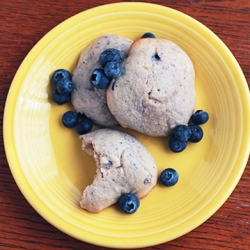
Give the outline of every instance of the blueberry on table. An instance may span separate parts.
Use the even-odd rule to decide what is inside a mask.
[[[75,112],[71,111],[67,111],[62,117],[62,122],[64,126],[68,128],[72,128],[75,127],[78,122],[78,114]]]
[[[168,169],[163,170],[161,173],[159,178],[162,184],[169,187],[172,186],[173,186],[178,182],[179,178],[178,172],[175,170],[171,168],[166,168]]]
[[[67,94],[61,94],[55,89],[52,94],[52,97],[53,101],[59,105],[62,105],[70,101],[70,94],[66,93]]]
[[[65,94],[69,93],[68,94],[72,92],[73,90],[73,85],[70,79],[66,78],[62,78],[57,84],[56,88],[60,94]]]
[[[114,61],[107,63],[104,69],[104,71],[107,77],[112,78],[118,78],[122,73],[122,68],[120,64],[121,63],[116,62],[112,62]]]
[[[140,205],[140,202],[138,198],[135,194],[129,193],[125,194],[122,194],[118,201],[118,204],[121,210],[125,213],[130,214],[135,213],[138,209]]]
[[[116,62],[120,63],[122,61],[123,57],[123,53],[119,50],[113,48],[109,48],[102,52],[99,58],[99,62],[102,67],[104,68],[108,62]]]
[[[183,125],[179,125],[175,127],[173,132],[175,137],[179,140],[182,141],[188,141],[188,140],[191,135],[191,130],[189,126]]]
[[[147,32],[143,34],[141,38],[156,38],[154,34],[150,32]]]
[[[200,141],[203,137],[203,132],[202,128],[198,125],[194,124],[193,124],[189,125],[189,126],[191,130],[191,135],[188,140],[188,141],[193,142],[195,143]]]
[[[207,112],[202,110],[198,110],[191,116],[191,120],[194,124],[199,125],[206,123],[209,119],[209,116]]]
[[[169,146],[170,150],[177,153],[181,152],[185,149],[187,145],[187,141],[182,141],[178,139],[173,135],[175,134],[171,134],[170,138],[169,139]]]
[[[57,85],[57,84],[62,78],[66,78],[70,80],[71,80],[72,77],[70,72],[65,69],[59,69],[55,71],[52,75],[52,81],[56,87]]]
[[[91,76],[91,81],[94,87],[98,89],[106,89],[108,86],[110,82],[110,78],[106,76],[106,75],[103,69],[99,68],[95,69],[94,69]]]
[[[75,129],[78,134],[81,135],[91,132],[93,126],[93,122],[90,119],[86,118],[77,123]]]

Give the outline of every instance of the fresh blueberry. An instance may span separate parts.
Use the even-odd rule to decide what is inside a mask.
[[[209,116],[207,112],[202,110],[197,110],[191,117],[191,121],[195,124],[200,125],[205,123],[209,120]]]
[[[70,72],[65,69],[59,69],[55,71],[52,75],[52,82],[54,83],[55,87],[59,81],[63,78],[67,78],[67,79],[71,80],[72,76],[71,76]]]
[[[67,78],[62,78],[57,84],[56,88],[60,94],[65,94],[69,93],[68,94],[72,92],[73,88],[73,84],[72,84],[71,80],[70,80]]]
[[[119,50],[113,48],[109,48],[102,52],[99,58],[99,61],[100,65],[104,68],[108,62],[112,62],[111,61],[120,63],[122,61],[123,57],[123,53]]]
[[[156,38],[154,34],[150,32],[147,32],[143,34],[141,38]]]
[[[91,132],[93,126],[93,122],[90,119],[86,118],[77,123],[76,127],[75,128],[76,132],[80,135],[85,134]]]
[[[112,78],[118,78],[122,73],[122,68],[120,64],[121,63],[116,62],[112,62],[114,61],[107,63],[104,69],[104,71],[107,77]]]
[[[140,205],[140,202],[138,198],[135,194],[129,193],[121,195],[121,196],[118,201],[118,204],[120,208],[124,213],[131,214],[137,211]]]
[[[189,125],[189,126],[191,130],[191,135],[188,140],[191,142],[194,142],[195,143],[200,141],[203,137],[203,132],[202,128],[198,125],[194,124],[193,124]]]
[[[91,77],[91,81],[94,87],[98,89],[106,89],[108,86],[110,82],[110,80],[106,75],[103,69],[99,68],[95,69],[94,70],[92,73]]]
[[[186,148],[187,144],[187,141],[182,141],[178,139],[173,135],[175,134],[171,134],[170,138],[169,139],[169,146],[170,150],[177,153],[182,151]]]
[[[68,128],[72,128],[75,127],[78,122],[78,116],[76,112],[71,111],[67,111],[62,117],[62,122],[64,126]]]
[[[52,94],[52,98],[54,102],[60,105],[62,105],[70,101],[70,94],[66,93],[68,94],[61,94],[55,89]]]
[[[175,137],[179,140],[182,141],[188,141],[188,139],[191,135],[191,131],[190,127],[189,127],[185,125],[179,125],[175,127],[173,132]]]
[[[166,168],[168,169],[163,170],[160,175],[160,180],[162,184],[169,187],[174,185],[178,182],[179,178],[178,172],[175,170],[171,168]]]

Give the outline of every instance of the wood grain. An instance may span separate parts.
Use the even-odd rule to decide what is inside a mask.
[[[45,34],[59,23],[73,15],[90,8],[103,4],[117,2],[112,0],[108,1],[93,0],[85,1],[67,0],[55,1],[46,0],[40,1],[10,0],[0,0],[0,73],[1,77],[0,98],[1,131],[5,101],[12,80],[20,64],[29,51]],[[1,191],[0,198],[0,249],[78,249],[107,250],[108,248],[94,246],[77,240],[66,235],[46,222],[29,204],[19,190],[11,174],[4,152],[3,137],[1,133],[0,156],[0,187]],[[240,181],[232,194],[223,206],[207,221],[191,232],[173,241],[153,247],[143,248],[141,249],[169,249],[173,250],[182,249],[206,249],[210,250],[225,249],[245,250],[250,249],[250,163],[248,159],[245,171]],[[250,82],[250,0],[181,0],[177,1],[171,0],[163,1],[143,1],[159,4],[177,9],[195,18],[204,24],[220,37],[233,53],[242,68],[248,83]]]

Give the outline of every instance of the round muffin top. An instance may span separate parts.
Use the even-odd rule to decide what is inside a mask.
[[[122,63],[123,72],[121,76],[113,81],[110,85],[107,91],[107,103],[110,111],[121,126],[130,128],[142,133],[153,136],[165,136],[169,134],[176,125],[183,124],[187,124],[194,110],[196,104],[195,83],[195,73],[193,64],[188,55],[178,45],[171,41],[163,39],[142,38],[137,40],[130,46],[129,55]]]

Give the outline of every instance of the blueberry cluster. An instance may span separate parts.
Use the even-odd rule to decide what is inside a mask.
[[[71,80],[72,78],[70,72],[65,69],[57,69],[52,75],[52,83],[54,84],[55,88],[52,94],[52,98],[57,104],[62,105],[70,101],[70,97],[71,93],[73,90],[73,85]]]
[[[70,128],[75,128],[75,131],[80,135],[85,134],[91,132],[93,126],[93,122],[89,119],[83,114],[77,113],[73,111],[66,111],[62,117],[62,122],[65,127]]]
[[[200,125],[201,125],[207,122],[209,118],[209,116],[207,112],[202,110],[198,110],[191,116],[191,120],[192,124],[188,125],[179,125],[175,127],[173,132],[170,136],[169,141],[169,149],[176,153],[181,152],[187,147],[187,143],[190,142],[196,143],[200,141],[203,137],[203,131]]]
[[[106,89],[108,86],[112,78],[113,79],[118,78],[122,73],[122,69],[121,64],[123,57],[123,56],[122,52],[114,48],[109,48],[102,52],[99,58],[99,61],[100,67],[93,70],[90,80],[94,87],[98,89]]]
[[[180,125],[176,126],[174,130],[169,139],[169,148],[174,152],[180,152],[184,150],[186,148],[188,141],[191,142],[196,143],[200,141],[203,137],[203,131],[200,125],[204,124],[209,120],[209,116],[207,112],[202,110],[197,110],[191,117],[190,121],[192,122],[189,126],[184,125]],[[179,174],[176,170],[171,168],[167,168],[160,173],[159,179],[162,184],[168,187],[170,187],[174,185],[178,182],[179,178]]]
[[[72,78],[71,73],[65,69],[57,69],[52,75],[52,82],[56,88],[54,90],[52,94],[52,97],[53,101],[59,105],[62,105],[70,101],[71,92],[73,91],[73,85],[71,80]],[[81,135],[81,134],[85,134],[91,132],[94,123],[83,114],[79,114],[75,112],[71,111],[68,111],[63,114],[62,119],[62,123],[65,127],[70,128],[75,128],[76,132]]]

